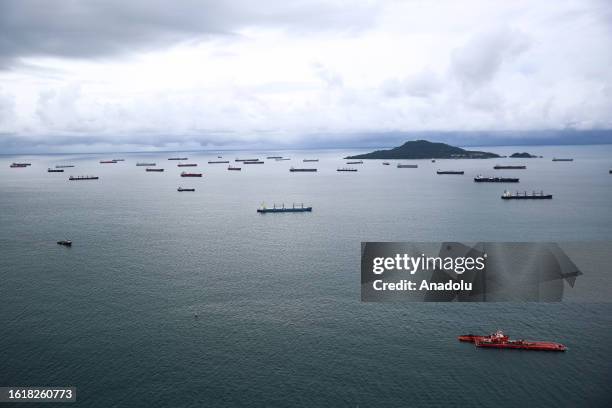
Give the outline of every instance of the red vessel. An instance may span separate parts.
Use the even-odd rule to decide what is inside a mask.
[[[202,174],[200,173],[192,173],[182,172],[181,175],[181,177],[202,177]]]
[[[463,335],[458,337],[459,341],[470,342],[475,343],[476,347],[511,349],[538,350],[541,351],[566,351],[567,347],[562,344],[553,342],[539,341],[512,340],[500,330],[488,336],[472,335],[473,334]]]
[[[118,162],[115,160],[101,160],[100,163],[103,164],[114,164]]]

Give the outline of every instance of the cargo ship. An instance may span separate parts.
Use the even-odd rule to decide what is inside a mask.
[[[55,168],[72,168],[76,166],[73,165],[56,165]]]
[[[219,160],[217,161],[208,161],[208,164],[225,164],[229,163],[229,161]]]
[[[479,175],[474,178],[475,183],[476,182],[483,182],[504,183],[515,183],[519,182],[519,178],[501,177],[484,177],[480,175]]]
[[[280,156],[270,156],[266,157],[266,159],[281,159],[284,157]]]
[[[117,162],[121,162],[126,160],[124,159],[113,159],[113,161]]]
[[[136,163],[136,166],[156,166],[156,163],[138,162],[140,163]]]
[[[552,194],[544,194],[541,190],[540,193],[533,192],[529,194],[525,191],[522,195],[517,191],[514,195],[508,191],[504,191],[501,198],[505,200],[514,199],[552,199]]]
[[[239,171],[241,171],[241,167],[237,167],[233,166],[229,165],[231,166],[228,166],[228,170]]]
[[[291,172],[317,172],[317,169],[315,168],[296,168],[292,167],[288,170]]]
[[[273,208],[269,208],[265,207],[265,205],[258,209],[257,210],[258,213],[284,213],[291,212],[289,213],[296,212],[311,212],[313,207],[306,207],[302,204],[296,207],[294,203],[292,207],[285,207],[284,204],[280,207],[276,207],[274,204]]]
[[[176,190],[179,192],[194,192],[195,190],[195,188],[184,188],[180,187]]]
[[[266,162],[259,160],[255,160],[251,161],[244,161],[243,164],[263,164]]]
[[[32,164],[26,163],[13,163],[8,167],[13,168],[25,168],[31,165]]]
[[[239,158],[235,159],[235,162],[245,162],[249,161],[250,162],[259,161],[259,158],[251,159],[237,159]]]
[[[162,168],[146,168],[146,172],[164,172],[164,169]]]
[[[363,161],[359,160],[361,161],[350,161],[345,164],[363,164]]]
[[[440,175],[463,175],[464,173],[464,171],[439,171],[438,169],[437,174]]]
[[[68,240],[59,240],[61,241],[57,241],[58,246],[59,245],[66,246],[70,246],[72,245],[72,241]]]
[[[115,164],[118,163],[114,160],[101,160],[100,163],[103,164]]]
[[[418,165],[414,164],[397,164],[397,168],[418,168]]]
[[[358,170],[354,168],[338,168],[337,171],[340,172],[357,172]]]
[[[197,167],[197,164],[195,163],[180,163],[176,166],[179,167]]]
[[[458,336],[459,341],[470,342],[474,343],[476,347],[506,349],[516,349],[542,351],[566,351],[567,347],[564,345],[556,342],[540,341],[512,340],[500,330],[499,330],[492,334],[487,336],[471,335],[473,334]]]
[[[502,169],[526,169],[526,166],[524,165],[497,165],[493,167],[493,168],[497,170]]]
[[[173,158],[168,158],[168,160],[176,161],[187,160],[189,159],[186,157],[171,157]]]
[[[289,158],[278,158],[274,160],[278,161],[287,161],[292,159]]]
[[[62,169],[54,169],[48,168],[48,170],[46,170],[50,173],[60,173],[65,171]]]
[[[552,161],[555,162],[559,161],[560,162],[571,162],[575,159],[571,158],[553,158]]]
[[[193,173],[183,172],[179,175],[182,177],[202,177],[202,174],[200,173]]]
[[[90,180],[97,180],[100,178],[97,176],[70,176],[69,179],[71,181]]]
[[[382,165],[387,165],[387,166],[391,164],[388,162],[383,162]]]

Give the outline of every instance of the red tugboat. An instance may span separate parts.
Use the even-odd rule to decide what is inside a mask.
[[[458,337],[459,341],[470,342],[475,343],[476,347],[512,349],[536,350],[543,351],[566,351],[567,347],[562,344],[553,342],[539,341],[512,340],[500,330],[499,330],[492,334],[487,336],[474,335],[470,334],[466,335],[462,335]]]

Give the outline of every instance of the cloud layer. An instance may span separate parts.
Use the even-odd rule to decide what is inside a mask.
[[[74,149],[126,146],[141,148],[198,148],[203,146],[306,145],[313,135],[345,146],[376,134],[384,145],[386,135],[428,131],[525,131],[543,129],[612,129],[612,4],[605,1],[533,1],[495,2],[481,0],[428,2],[266,1],[163,1],[60,1],[9,0],[0,2],[0,151],[27,149]]]

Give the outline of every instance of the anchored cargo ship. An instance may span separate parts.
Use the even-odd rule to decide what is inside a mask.
[[[383,162],[382,165],[387,165],[387,166],[391,164],[388,162]]]
[[[472,335],[473,334],[458,336],[459,341],[470,342],[474,343],[477,347],[488,348],[511,349],[517,349],[541,351],[566,351],[567,347],[564,345],[556,342],[540,341],[512,340],[500,330],[488,336]]]
[[[269,159],[281,159],[284,157],[280,156],[269,156],[265,158]]]
[[[259,158],[254,158],[256,159],[235,159],[235,162],[245,162],[249,161],[250,162],[259,161]]]
[[[26,163],[13,163],[8,167],[13,168],[24,168],[29,166],[32,164]]]
[[[397,168],[418,168],[418,165],[414,164],[397,164]]]
[[[148,163],[144,162],[140,162],[135,164],[137,165],[135,166],[156,166],[156,163]]]
[[[354,168],[338,168],[337,171],[340,172],[357,172],[358,170]]]
[[[513,199],[552,199],[552,195],[550,194],[544,194],[541,190],[540,193],[536,193],[535,191],[530,194],[529,195],[526,191],[521,194],[517,191],[514,195],[508,191],[504,191],[504,192],[501,197],[501,198],[506,200]]]
[[[74,165],[56,165],[55,168],[70,168],[75,167]]]
[[[184,188],[180,187],[176,190],[179,192],[194,192],[195,190],[195,188]]]
[[[146,172],[164,172],[164,169],[162,168],[146,168]]]
[[[72,245],[72,241],[68,240],[61,240],[56,243],[59,245],[66,246],[70,246]]]
[[[180,163],[176,166],[179,167],[197,167],[197,164],[195,163]]]
[[[241,167],[237,167],[233,166],[229,165],[231,166],[228,166],[228,170],[239,171],[241,171]]]
[[[288,170],[291,172],[317,172],[317,169],[315,168],[296,168],[292,167]]]
[[[247,161],[244,161],[243,164],[264,164],[264,161],[258,160],[249,161],[251,160]]]
[[[278,161],[287,161],[292,159],[289,158],[278,158],[274,160]]]
[[[508,183],[512,183],[519,182],[519,178],[499,177],[484,177],[480,175],[479,175],[474,178],[475,183],[476,182],[486,182],[503,183],[507,182]]]
[[[173,158],[168,158],[168,160],[179,161],[184,160],[188,160],[188,158],[186,157],[171,157]]]
[[[46,170],[50,173],[60,173],[65,171],[62,169],[54,169],[48,168],[48,170]]]
[[[182,177],[202,177],[202,174],[200,173],[193,173],[183,172],[179,175]]]
[[[552,161],[557,162],[555,161],[566,162],[570,162],[574,160],[573,158],[553,158]]]
[[[100,163],[103,164],[113,164],[118,163],[114,160],[101,160]]]
[[[100,178],[97,176],[70,176],[69,179],[71,181],[90,180],[97,180]]]
[[[440,175],[463,175],[464,173],[464,171],[439,171],[438,169],[437,174]]]
[[[225,163],[225,164],[229,163],[229,161],[219,160],[217,161],[208,161],[208,164],[221,164]]]
[[[494,166],[494,169],[498,170],[501,169],[526,169],[526,166],[524,165],[498,165]]]
[[[264,206],[256,210],[259,213],[276,213],[297,212],[311,212],[313,207],[306,207],[302,204],[296,207],[294,203],[292,207],[285,207],[284,204],[280,207],[276,207],[274,204],[273,208],[268,208]]]
[[[363,161],[359,160],[361,161],[350,161],[345,164],[363,164]]]
[[[320,160],[318,159],[303,159],[303,162],[317,162]]]

